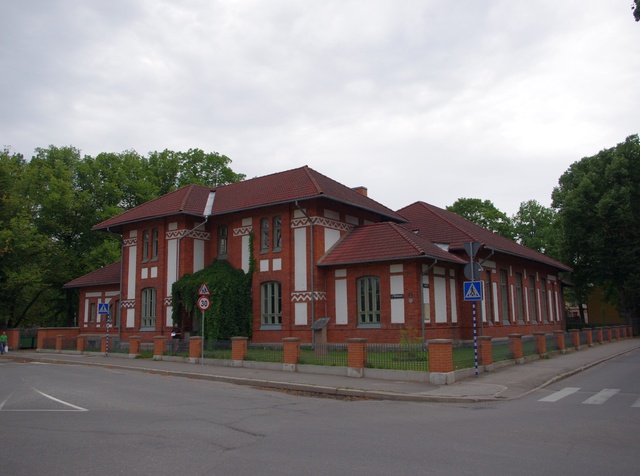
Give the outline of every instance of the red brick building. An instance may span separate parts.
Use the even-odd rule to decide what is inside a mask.
[[[469,261],[463,243],[480,242],[477,258],[481,266],[486,299],[478,304],[478,334],[497,336],[563,329],[564,309],[560,274],[571,270],[567,266],[479,227],[454,214],[420,201],[396,212],[367,197],[365,188],[351,189],[306,166],[217,188],[189,185],[98,224],[93,228],[122,235],[122,261],[68,283],[66,287],[80,289],[79,325],[84,333],[104,330],[104,321],[95,314],[100,302],[112,302],[116,310],[112,320],[118,333],[125,338],[134,334],[150,337],[169,333],[172,322],[172,284],[182,275],[203,269],[214,260],[228,260],[231,265],[248,272],[251,256],[258,266],[253,277],[253,342],[278,342],[285,337],[301,337],[304,343],[312,341],[311,324],[326,317],[328,342],[343,342],[350,337],[366,337],[371,342],[397,342],[409,333],[420,338],[472,339],[473,335],[472,306],[463,296],[464,268]]]

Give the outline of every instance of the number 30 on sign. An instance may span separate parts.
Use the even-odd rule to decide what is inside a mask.
[[[200,296],[198,300],[198,308],[203,311],[208,309],[210,306],[210,300],[205,296]]]

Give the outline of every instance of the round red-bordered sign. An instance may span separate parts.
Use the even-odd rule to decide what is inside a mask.
[[[208,309],[210,305],[210,300],[205,296],[200,296],[198,300],[198,308],[203,311]]]

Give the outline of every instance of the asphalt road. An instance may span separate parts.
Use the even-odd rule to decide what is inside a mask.
[[[452,404],[321,398],[220,383],[78,365],[57,365],[3,361],[0,366],[0,473],[15,475],[189,474],[198,475],[318,475],[325,474],[376,475],[420,474],[448,475],[509,474],[638,474],[640,460],[637,448],[640,437],[640,351],[634,351],[518,400],[487,404]]]

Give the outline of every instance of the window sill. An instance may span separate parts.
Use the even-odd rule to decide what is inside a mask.
[[[280,331],[282,328],[282,326],[280,325],[261,325],[260,330],[263,331]]]
[[[377,323],[379,324],[358,324],[357,327],[359,329],[377,329],[381,328],[381,324]]]

